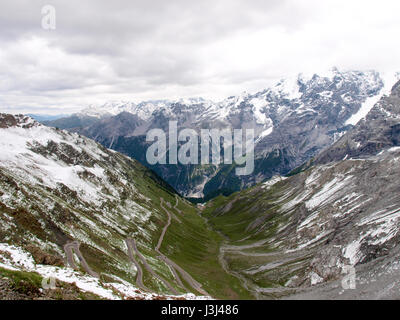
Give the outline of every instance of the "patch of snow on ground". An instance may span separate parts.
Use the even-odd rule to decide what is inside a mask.
[[[292,209],[297,205],[302,202],[308,197],[310,196],[311,192],[310,190],[304,190],[303,192],[298,195],[293,199],[284,204],[279,210],[281,212],[283,212],[288,211]],[[282,199],[282,201],[284,200],[286,199]]]
[[[322,282],[323,282],[324,279],[320,277],[317,273],[313,272],[311,272],[310,277],[311,281],[311,285],[316,285]]]
[[[316,220],[317,219],[319,215],[319,211],[315,211],[315,212],[309,215],[297,228],[297,232],[301,231],[303,229],[312,225],[313,225],[314,220]]]
[[[400,147],[393,147],[389,149],[388,148],[388,152],[396,152],[400,150]]]
[[[361,244],[359,240],[355,240],[343,249],[343,256],[349,260],[350,264],[354,266],[355,265],[359,262],[360,259],[362,254],[360,251]]]
[[[37,126],[29,129],[15,128],[0,129],[0,133],[2,137],[0,144],[1,153],[0,154],[0,164],[24,180],[28,180],[33,183],[43,183],[52,188],[56,188],[58,183],[62,183],[78,193],[85,201],[90,202],[100,203],[104,195],[101,192],[101,186],[97,186],[79,177],[79,174],[86,170],[91,172],[100,180],[105,181],[104,170],[97,166],[93,168],[88,168],[81,166],[70,166],[60,161],[49,159],[42,155],[34,152],[29,149],[29,145],[34,145],[37,143],[45,147],[50,140],[56,143],[68,143],[68,139],[64,137],[54,129],[41,126]],[[98,158],[101,152],[98,148],[97,156]],[[75,150],[77,145],[71,145]],[[89,152],[90,148],[84,149]],[[83,150],[77,150],[79,153]]]
[[[385,95],[389,94],[392,88],[392,87],[396,82],[398,80],[396,75],[394,74],[383,74],[384,88],[382,88],[379,94],[372,97],[367,98],[357,113],[352,115],[346,122],[345,124],[348,125],[355,125],[367,115],[377,102],[381,99],[383,95]]]
[[[346,178],[341,181],[336,177],[331,181],[330,182],[325,184],[321,190],[318,193],[314,194],[312,198],[305,202],[306,208],[310,210],[311,210],[325,203],[326,202],[339,191],[343,189],[343,187],[349,183],[352,178],[352,176],[347,176]]]
[[[262,184],[262,188],[266,190],[270,189],[272,186],[279,182],[283,181],[287,179],[286,177],[279,176],[275,176],[270,179]]]
[[[263,131],[259,136],[255,143],[257,144],[259,142],[264,138],[268,136],[273,132],[274,128],[273,126],[269,128],[268,129]]]
[[[253,98],[250,102],[253,106],[253,113],[255,117],[256,122],[259,124],[269,124],[272,122],[270,118],[264,113],[263,114],[262,110],[266,105],[267,104],[265,100],[261,98]]]
[[[288,250],[284,253],[292,253],[309,247],[315,244],[320,240],[332,233],[335,230],[329,230],[321,233],[316,237],[315,238],[300,245],[297,248]]]
[[[77,287],[86,292],[90,292],[99,296],[105,299],[114,300],[119,300],[126,296],[126,297],[135,298],[153,299],[158,294],[152,293],[143,293],[136,287],[129,283],[118,278],[119,283],[113,283],[101,284],[99,279],[82,274],[69,268],[65,268],[43,265],[36,265],[31,255],[20,248],[10,245],[4,243],[0,243],[0,251],[9,253],[12,260],[2,257],[4,263],[0,263],[0,266],[6,269],[16,271],[22,271],[35,272],[39,274],[44,278],[54,278],[59,281],[67,283],[75,283]],[[202,300],[211,299],[210,297],[196,296],[192,294],[186,294],[179,296],[166,296],[167,298],[172,299],[181,297],[190,300]]]
[[[360,226],[364,226],[369,225],[370,227],[368,231],[363,234],[363,238],[367,238],[376,239],[369,242],[372,245],[380,245],[388,241],[398,234],[398,223],[400,219],[400,208],[396,208],[391,210],[381,210],[360,221],[361,222],[356,225]]]
[[[8,245],[9,244],[0,243],[0,251],[7,252],[10,254],[13,263],[16,268],[21,268],[27,270],[31,270],[35,268],[35,264],[31,256],[24,252],[24,251],[17,247]]]

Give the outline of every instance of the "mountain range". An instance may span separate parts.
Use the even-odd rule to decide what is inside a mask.
[[[150,101],[137,104],[130,102],[111,102],[98,106],[91,106],[73,116],[53,121],[43,122],[47,125],[69,130],[91,138],[107,147],[132,157],[154,171],[183,196],[189,198],[196,198],[201,202],[221,194],[227,195],[252,186],[277,174],[285,175],[331,145],[367,114],[374,104],[394,84],[394,80],[385,81],[377,71],[350,71],[342,72],[334,68],[329,74],[305,76],[301,74],[295,77],[282,80],[272,87],[253,94],[244,93],[238,96],[233,96],[217,103],[200,98],[171,101]],[[146,134],[150,129],[159,128],[168,133],[168,121],[177,121],[179,130],[190,128],[199,132],[202,129],[255,129],[255,169],[252,175],[238,177],[233,169],[237,164],[203,165],[199,164],[187,165],[160,164],[150,165],[145,157],[149,144],[146,140]]]
[[[168,103],[161,102],[148,117],[124,109],[126,104],[116,108],[115,114],[79,114],[57,123],[69,123],[68,130],[46,126],[25,115],[0,114],[0,298],[7,299],[293,299],[398,299],[400,216],[399,178],[400,144],[400,81],[387,91],[377,72],[340,72],[334,69],[331,76],[296,77],[293,86],[281,84],[254,95],[245,94],[216,104],[201,99]],[[236,128],[247,126],[255,129],[257,134],[255,175],[242,179],[224,195],[225,184],[233,185],[235,181],[227,164],[214,167],[174,168],[186,174],[180,181],[191,183],[187,189],[178,189],[180,184],[170,185],[174,166],[147,167],[127,155],[137,148],[142,154],[145,146],[143,135],[150,128],[164,128],[169,119],[176,119],[180,127],[205,128],[209,124]],[[203,182],[205,195],[217,192],[210,201],[195,205],[179,195],[197,190]]]

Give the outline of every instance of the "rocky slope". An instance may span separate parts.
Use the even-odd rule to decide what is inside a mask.
[[[46,291],[41,283],[42,279],[55,278],[59,298],[146,299],[192,299],[203,295],[221,298],[233,298],[246,297],[247,293],[236,279],[225,273],[219,265],[217,259],[219,236],[208,228],[204,220],[199,217],[194,207],[182,199],[156,175],[135,161],[123,155],[107,149],[95,142],[78,134],[46,127],[23,115],[0,114],[0,274],[0,285],[7,290],[18,287],[22,278],[22,295],[27,286],[31,298],[53,298],[51,291]]]
[[[138,160],[155,171],[181,194],[188,197],[211,197],[223,191],[229,193],[251,186],[276,174],[286,174],[330,145],[342,135],[364,115],[382,93],[384,84],[378,72],[340,71],[334,68],[329,75],[300,76],[280,81],[276,86],[254,94],[244,94],[226,99],[218,103],[201,99],[195,99],[172,101],[154,101],[135,104],[127,102],[115,103],[108,103],[103,106],[92,106],[78,115],[46,124],[75,131],[94,139],[107,147],[121,152]],[[145,152],[149,146],[145,141],[145,134],[149,129],[160,128],[168,132],[168,120],[178,120],[178,128],[192,128],[198,130],[205,128],[225,129],[250,128],[255,130],[256,141],[255,154],[255,172],[251,176],[237,177],[232,169],[235,165],[206,166],[196,165],[160,165],[150,166],[145,158]]]
[[[359,157],[364,157],[374,155],[381,150],[400,145],[400,133],[399,114],[398,107],[400,103],[400,84],[398,83],[393,87],[391,95],[385,97],[378,102],[371,110],[364,119],[362,119],[352,131],[341,139],[333,146],[322,153],[315,159],[316,163],[325,163],[340,160],[344,158]]]
[[[267,182],[225,198],[219,197],[208,203],[203,213],[226,238],[226,243],[222,249],[220,258],[227,271],[239,278],[257,298],[299,298],[322,299],[399,298],[398,277],[400,270],[398,266],[400,233],[400,166],[400,147],[398,129],[400,122],[399,83],[394,86],[391,94],[381,99],[372,109],[366,118],[359,123],[332,146],[323,152],[311,163],[286,178],[277,177]],[[353,266],[355,270],[355,290],[344,290],[341,284],[345,275]]]

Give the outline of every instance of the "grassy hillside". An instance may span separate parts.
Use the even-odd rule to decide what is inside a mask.
[[[41,265],[56,266],[62,270],[74,263],[76,271],[83,276],[88,274],[99,275],[99,286],[106,287],[110,284],[130,284],[142,291],[178,295],[192,292],[197,295],[210,295],[217,298],[249,298],[248,294],[236,278],[226,274],[218,262],[219,248],[222,239],[217,233],[211,230],[194,205],[178,197],[175,192],[156,175],[134,160],[105,148],[93,141],[75,134],[39,125],[28,118],[5,118],[5,124],[14,123],[14,127],[0,129],[5,138],[0,146],[3,150],[0,168],[0,244],[4,244],[4,252],[0,252],[0,263],[19,268],[23,271],[35,271]],[[35,263],[26,268],[6,255],[13,250],[11,246],[15,246],[23,250],[24,259],[34,259]],[[138,249],[130,257],[127,243],[131,238]],[[167,227],[169,212],[174,217]],[[161,254],[177,265],[173,267]],[[202,287],[192,286],[198,281]],[[155,249],[160,241],[160,252]],[[142,283],[138,277],[142,273]]]

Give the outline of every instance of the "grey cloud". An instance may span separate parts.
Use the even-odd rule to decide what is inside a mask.
[[[335,66],[346,68],[374,68],[397,71],[400,66],[396,59],[400,51],[394,39],[400,30],[397,14],[399,7],[398,1],[387,0],[384,4],[375,1],[313,0],[250,0],[191,1],[185,0],[117,1],[95,0],[78,1],[44,0],[3,0],[0,5],[0,108],[25,108],[30,105],[36,108],[43,106],[43,111],[70,108],[76,109],[82,103],[111,98],[131,99],[168,98],[183,95],[206,94],[205,98],[220,98],[247,90],[257,90],[286,75],[304,71],[318,72],[320,68]],[[57,15],[57,28],[54,32],[41,29],[41,7],[47,4],[54,5]]]

